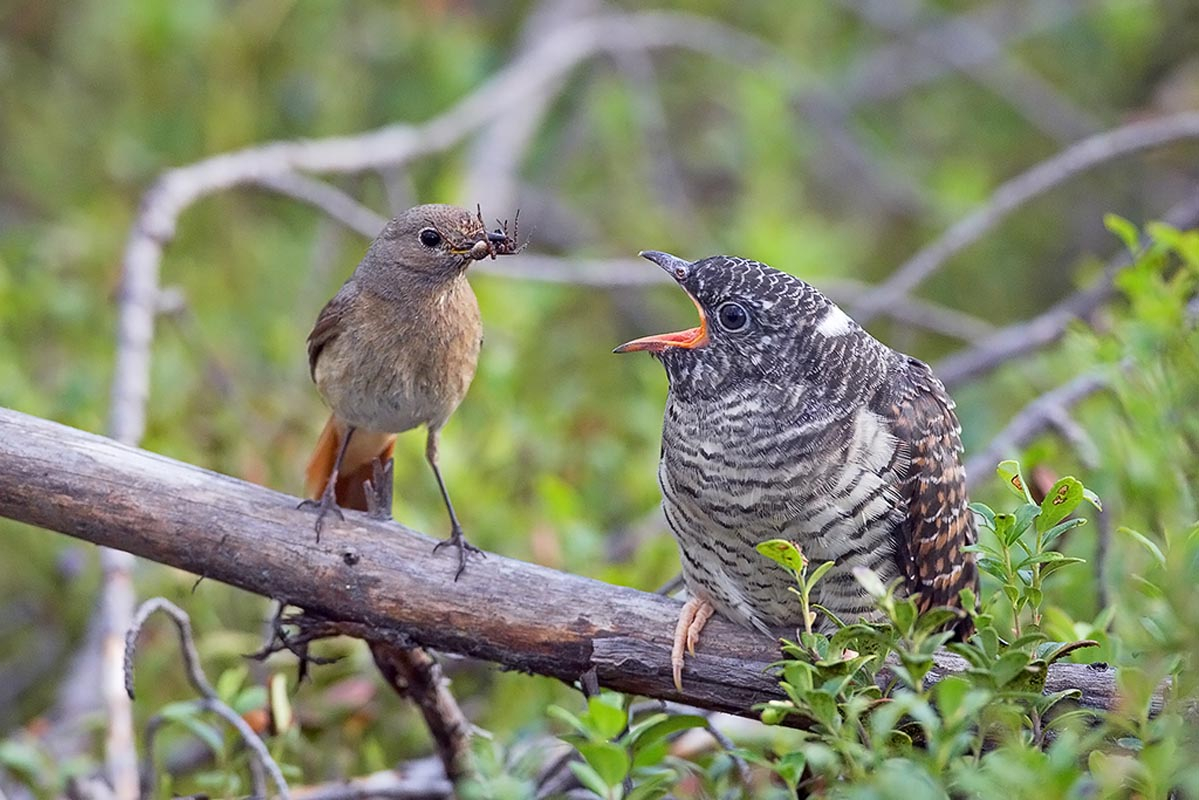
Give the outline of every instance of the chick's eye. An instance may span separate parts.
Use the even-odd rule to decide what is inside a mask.
[[[442,238],[440,234],[433,228],[423,228],[419,234],[419,239],[424,246],[432,248],[441,244]]]
[[[749,321],[749,317],[748,313],[744,307],[734,302],[727,302],[720,306],[717,313],[719,322],[722,328],[731,332],[738,331],[746,327]]]

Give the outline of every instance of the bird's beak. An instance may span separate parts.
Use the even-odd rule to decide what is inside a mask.
[[[625,343],[614,349],[615,354],[642,351],[658,353],[670,348],[696,349],[708,341],[706,317],[701,306],[683,284],[689,273],[690,264],[682,259],[667,253],[656,251],[642,251],[638,255],[655,263],[679,282],[695,306],[699,314],[700,323],[697,327],[681,331],[647,336]]]

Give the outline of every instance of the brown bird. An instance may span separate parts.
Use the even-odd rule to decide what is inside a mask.
[[[835,565],[815,587],[812,599],[848,623],[875,615],[873,600],[853,577],[854,567],[870,567],[886,583],[899,581],[901,594],[919,593],[921,608],[960,605],[959,590],[978,587],[974,557],[961,549],[976,540],[975,522],[968,508],[958,423],[953,402],[925,363],[895,351],[873,338],[819,291],[797,278],[754,261],[718,255],[692,263],[662,252],[642,252],[674,278],[699,308],[700,325],[691,330],[641,338],[617,347],[615,352],[648,351],[663,363],[669,379],[659,474],[666,519],[678,543],[689,597],[676,628],[672,662],[675,684],[681,686],[684,649],[693,653],[702,626],[715,610],[739,624],[770,634],[773,627],[802,625],[800,606],[790,591],[792,577],[756,551],[756,544],[776,537],[794,541],[814,564],[832,560]],[[956,631],[967,636],[970,621],[964,614]]]
[[[341,517],[340,507],[390,513],[391,459],[397,434],[424,424],[427,430],[426,455],[450,518],[451,536],[437,545],[453,544],[459,551],[458,577],[465,566],[467,550],[478,551],[466,541],[438,465],[439,432],[464,397],[473,378],[483,336],[478,304],[464,274],[472,261],[517,251],[506,231],[486,232],[481,217],[450,205],[423,205],[412,208],[387,223],[352,275],[321,311],[307,341],[311,377],[332,411],[306,470],[306,505],[317,508],[316,530],[318,541],[325,516],[331,510]]]

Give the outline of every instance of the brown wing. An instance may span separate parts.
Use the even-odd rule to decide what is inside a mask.
[[[959,590],[969,587],[977,593],[978,574],[973,553],[962,553],[961,548],[976,541],[975,517],[968,507],[965,473],[961,458],[960,425],[954,412],[954,403],[926,364],[909,358],[907,368],[900,376],[892,407],[896,435],[909,454],[909,469],[900,484],[900,493],[907,506],[907,519],[899,528],[896,554],[911,591],[920,593],[922,608],[960,605]],[[959,633],[968,634],[967,626],[958,625]]]
[[[322,351],[329,343],[335,339],[342,329],[343,316],[351,293],[351,286],[347,282],[321,310],[307,340],[307,348],[310,371],[310,375],[315,381],[315,370],[318,359]]]

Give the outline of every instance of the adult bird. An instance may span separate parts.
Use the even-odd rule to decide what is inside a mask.
[[[473,261],[517,251],[507,232],[486,232],[480,215],[449,205],[430,204],[413,207],[390,221],[371,245],[353,274],[320,312],[307,341],[310,374],[331,412],[306,471],[307,505],[317,508],[316,531],[318,540],[326,513],[341,515],[340,506],[390,514],[391,459],[397,434],[424,425],[427,431],[425,455],[436,480],[451,523],[450,537],[437,545],[453,544],[460,551],[456,578],[465,567],[467,550],[478,551],[466,541],[438,463],[439,432],[463,399],[473,378],[483,337],[478,304],[464,274]]]
[[[886,583],[899,580],[901,593],[919,593],[921,608],[960,604],[959,590],[978,585],[974,556],[961,550],[977,538],[961,460],[960,428],[951,398],[926,364],[881,344],[815,288],[795,277],[755,261],[723,255],[690,262],[660,251],[641,252],[681,285],[699,310],[700,326],[685,331],[644,337],[619,346],[614,352],[647,351],[662,362],[669,380],[658,475],[666,518],[678,544],[689,597],[676,627],[672,657],[673,678],[680,690],[684,650],[693,653],[701,629],[713,612],[769,634],[774,627],[802,625],[800,605],[791,592],[792,576],[754,550],[758,543],[778,537],[796,542],[811,562],[833,561],[835,565],[816,586],[812,598],[846,622],[872,617],[876,606],[852,574],[855,567],[870,567]],[[963,615],[957,632],[965,636],[970,621]]]

